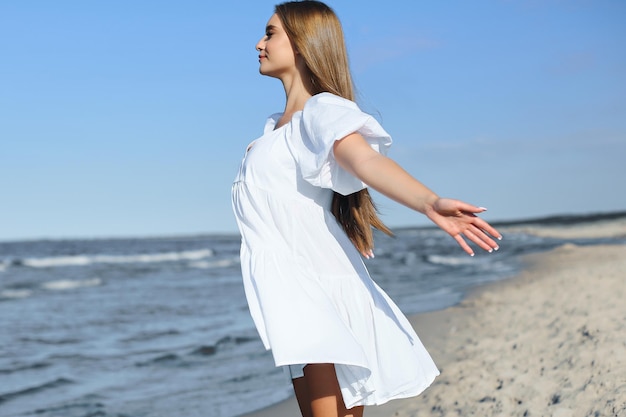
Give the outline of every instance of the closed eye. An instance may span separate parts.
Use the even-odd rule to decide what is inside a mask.
[[[269,40],[274,33],[275,26],[272,25],[268,25],[266,28],[266,40]]]

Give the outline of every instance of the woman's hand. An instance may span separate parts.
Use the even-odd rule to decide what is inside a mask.
[[[501,234],[484,220],[475,215],[487,210],[482,207],[478,207],[458,200],[443,198],[438,198],[429,209],[425,210],[426,216],[444,231],[451,235],[464,250],[473,257],[475,254],[464,238],[465,237],[490,253],[494,250],[498,250],[499,246],[492,238],[502,239]]]

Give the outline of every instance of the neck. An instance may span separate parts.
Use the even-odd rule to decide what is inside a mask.
[[[304,86],[300,84],[301,85],[293,85],[290,87],[285,87],[286,102],[284,114],[292,114],[295,112],[303,109],[306,102],[312,95]]]
[[[310,77],[306,76],[307,71],[300,70],[281,78],[285,93],[286,99],[285,109],[282,117],[279,123],[283,124],[288,122],[294,113],[303,109],[306,102],[312,95],[312,91],[311,84],[309,80]]]

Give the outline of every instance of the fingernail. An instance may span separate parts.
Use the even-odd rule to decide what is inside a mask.
[[[498,251],[499,250],[499,246],[497,246],[493,249],[496,251]]]
[[[371,255],[371,258],[373,258],[375,257],[374,253],[371,253],[370,257]]]
[[[504,238],[502,236],[498,236],[497,238],[498,240],[502,240]]]
[[[483,207],[479,207],[480,210],[487,211],[487,208]]]
[[[493,249],[489,249],[489,251],[487,252],[492,253],[493,251]]]
[[[471,257],[475,257],[473,256],[476,254],[472,253],[470,255]]]

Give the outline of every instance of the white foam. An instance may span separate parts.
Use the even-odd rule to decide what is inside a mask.
[[[189,263],[189,267],[201,269],[223,268],[228,267],[235,265],[239,262],[239,258],[235,258],[231,259],[225,259],[214,261],[197,261]]]
[[[66,290],[85,287],[91,287],[98,286],[102,284],[102,280],[99,278],[91,278],[93,279],[77,280],[62,280],[52,281],[42,284],[42,287],[49,290]]]
[[[38,268],[48,267],[67,266],[77,266],[86,265],[92,263],[91,258],[84,256],[66,256],[64,257],[33,258],[27,258],[21,261],[23,265]]]
[[[445,256],[437,255],[427,255],[427,261],[434,264],[444,265],[451,266],[456,266],[470,264],[475,263],[474,258],[468,256],[466,257]]]
[[[38,268],[68,266],[82,266],[97,263],[112,263],[116,264],[131,263],[150,263],[180,261],[191,260],[200,260],[214,255],[212,249],[202,249],[191,251],[154,253],[150,254],[126,255],[94,255],[90,256],[84,255],[35,258],[27,258],[22,261],[22,265]]]
[[[29,297],[32,293],[32,290],[23,289],[21,290],[4,290],[0,292],[0,298],[9,298],[18,299],[25,298]]]

